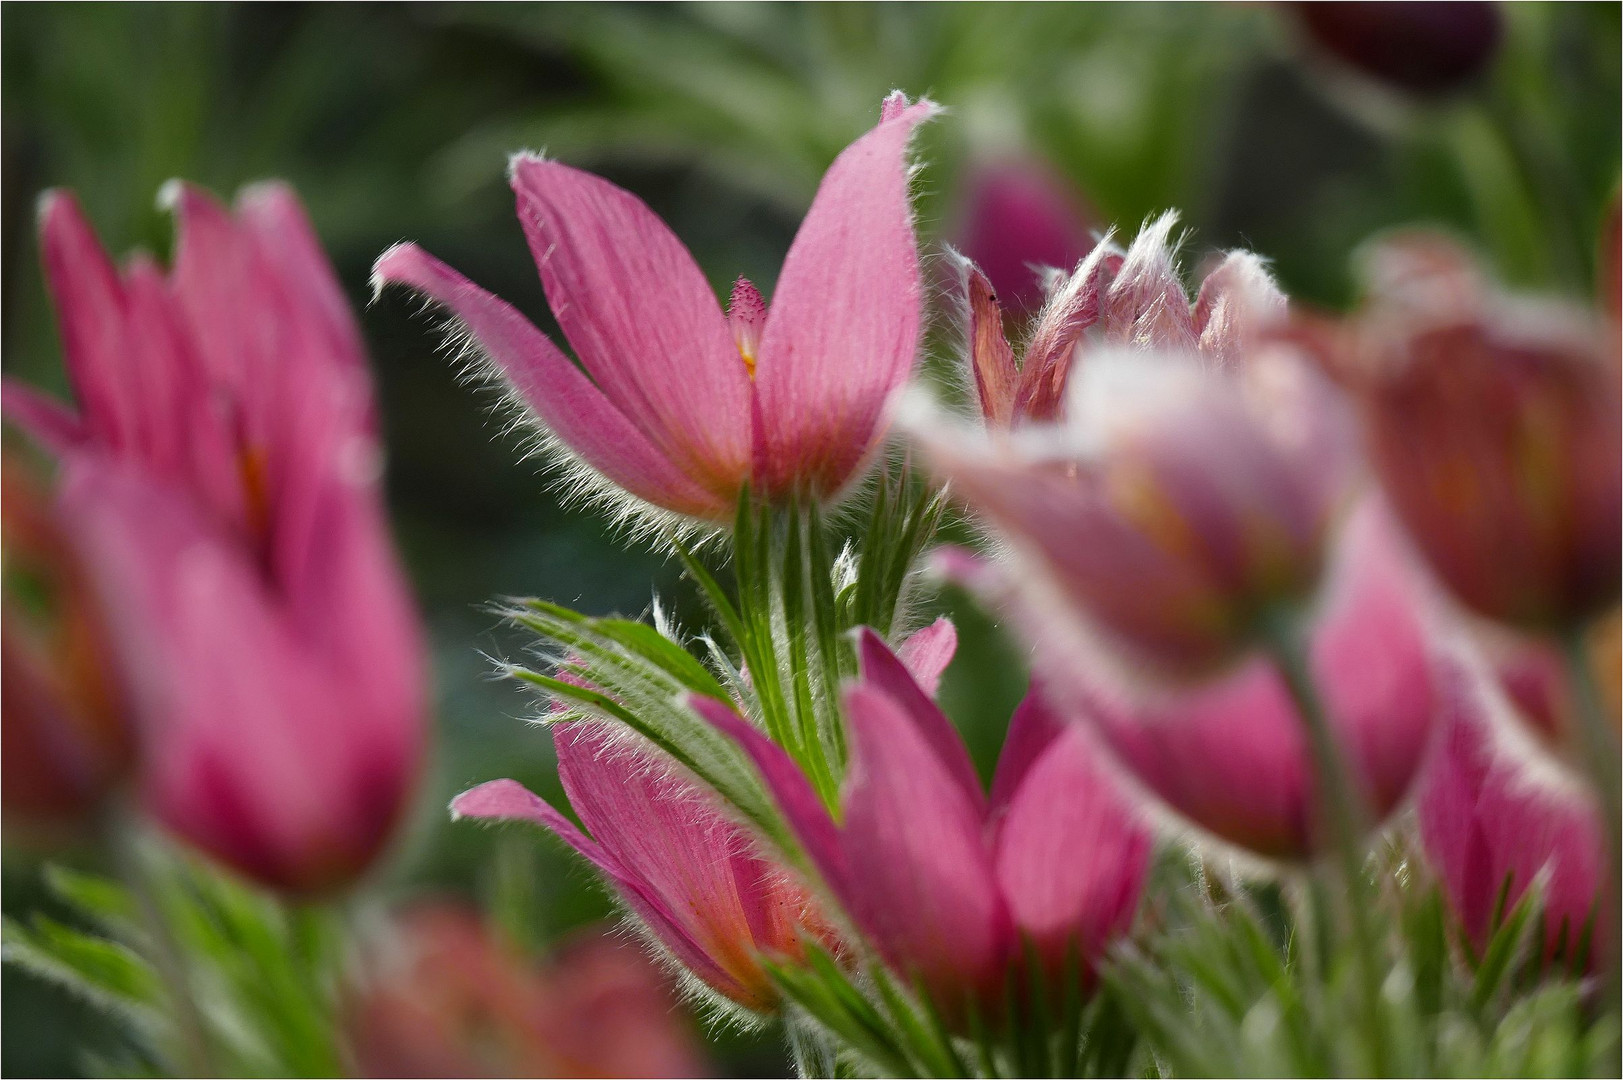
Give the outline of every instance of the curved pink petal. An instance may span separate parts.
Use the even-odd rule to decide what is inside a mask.
[[[47,284],[55,306],[67,374],[87,432],[98,441],[114,448],[125,448],[132,438],[138,402],[132,394],[124,367],[126,335],[122,281],[73,194],[54,190],[42,197],[39,210],[39,239]]]
[[[968,996],[998,992],[1012,937],[1007,909],[996,887],[979,809],[968,797],[959,778],[952,775],[905,706],[875,687],[859,684],[848,691],[845,700],[853,747],[846,783],[843,837],[851,877],[846,903],[895,968],[929,988],[935,1002],[950,1012]]]
[[[961,736],[905,664],[872,629],[863,626],[858,632],[858,646],[862,683],[884,694],[903,710],[935,755],[940,764],[955,781],[978,814],[985,813],[985,798],[978,775]],[[952,643],[956,644],[955,630]]]
[[[418,291],[447,308],[463,324],[511,386],[551,431],[588,465],[637,497],[679,512],[712,518],[732,512],[732,504],[699,486],[677,467],[543,334],[511,306],[472,283],[413,244],[399,244],[385,252],[375,264],[374,285],[401,284]]]
[[[830,167],[786,257],[772,300],[760,348],[756,378],[763,426],[755,432],[763,474],[755,478],[762,491],[776,494],[797,486],[826,497],[839,491],[876,444],[885,400],[909,378],[917,355],[922,314],[922,288],[908,192],[907,146],[914,127],[938,111],[933,102],[921,101],[909,107],[891,107],[891,115],[845,149]]]
[[[1257,340],[1258,334],[1270,324],[1283,318],[1287,307],[1287,300],[1276,284],[1263,259],[1251,252],[1239,250],[1230,252],[1204,279],[1194,306],[1193,317],[1201,354],[1221,365],[1237,364],[1242,358],[1246,348]]]
[[[750,472],[749,377],[714,292],[682,243],[640,199],[603,179],[553,161],[523,155],[512,162],[510,177],[520,216],[554,315],[583,365],[607,398],[671,461],[703,488],[730,499]]]
[[[1030,768],[1066,729],[1068,723],[1042,691],[1040,682],[1034,679],[1030,690],[1014,711],[998,760],[991,791],[990,802],[992,814],[997,816],[1006,808],[1022,784]]]
[[[1050,977],[1062,974],[1072,948],[1085,968],[1091,966],[1111,939],[1129,930],[1144,882],[1152,846],[1151,836],[1130,808],[1085,730],[1077,725],[1065,725],[1026,770],[997,831],[996,862],[998,880],[1016,926],[1029,938]]]
[[[956,652],[958,641],[956,628],[949,618],[941,616],[929,625],[914,632],[896,649],[896,655],[922,689],[932,698],[937,694],[941,678]]]

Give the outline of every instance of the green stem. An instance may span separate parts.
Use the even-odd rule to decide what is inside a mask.
[[[1341,915],[1352,937],[1367,1046],[1373,1073],[1384,1076],[1390,1073],[1380,999],[1381,969],[1377,952],[1377,935],[1372,919],[1370,888],[1364,872],[1369,815],[1348,774],[1312,673],[1306,637],[1294,613],[1282,613],[1265,624],[1266,645],[1283,677],[1309,744],[1319,796],[1320,826],[1328,826],[1338,860],[1344,903]]]
[[[1606,951],[1603,961],[1606,981],[1606,1014],[1616,1016],[1620,1001],[1620,940],[1616,931],[1619,919],[1616,883],[1623,866],[1623,811],[1620,805],[1620,747],[1594,679],[1584,627],[1580,624],[1562,636],[1563,653],[1574,698],[1583,759],[1603,817],[1609,874],[1607,878],[1615,887],[1601,890],[1597,926],[1611,929],[1602,936]]]

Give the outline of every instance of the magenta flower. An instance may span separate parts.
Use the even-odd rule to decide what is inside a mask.
[[[1041,268],[1071,269],[1095,247],[1088,217],[1074,189],[1041,160],[1015,158],[975,168],[969,182],[961,244],[962,252],[981,268],[1000,301],[1017,313],[1035,311],[1045,300],[1039,275]]]
[[[1538,632],[1572,626],[1617,604],[1623,560],[1623,422],[1616,325],[1582,310],[1497,294],[1463,252],[1441,236],[1418,234],[1387,241],[1371,253],[1368,303],[1352,325],[1344,365],[1363,399],[1373,460],[1392,501],[1435,573],[1465,606],[1490,619]]]
[[[595,721],[571,721],[553,725],[561,782],[583,829],[513,780],[492,780],[459,795],[450,806],[456,817],[530,822],[552,831],[602,872],[624,904],[669,954],[712,991],[753,1012],[772,1012],[777,1006],[777,992],[759,958],[794,959],[803,955],[801,935],[834,940],[809,893],[778,866],[757,854],[751,837],[722,812],[713,796],[656,751]]]
[[[1111,941],[1129,930],[1152,849],[1150,837],[1114,787],[1080,726],[1064,723],[1040,692],[1033,692],[1016,712],[988,799],[958,734],[900,660],[870,630],[861,631],[862,678],[844,697],[853,750],[837,825],[788,754],[720,701],[695,698],[694,707],[749,752],[813,863],[856,925],[898,974],[917,981],[955,1024],[972,1008],[994,1017],[1026,938],[1049,977],[1057,979],[1071,962],[1087,971]]]
[[[1191,303],[1179,278],[1171,234],[1178,216],[1171,211],[1143,229],[1125,253],[1106,234],[1068,276],[1060,277],[1034,324],[1028,346],[1018,363],[1002,325],[1002,308],[992,279],[973,262],[962,263],[965,336],[983,417],[993,428],[1058,419],[1063,412],[1071,373],[1085,352],[1110,345],[1192,352],[1218,368],[1231,366],[1284,314],[1286,303],[1260,257],[1246,251],[1229,252],[1205,278],[1195,300]]]
[[[172,831],[263,884],[295,891],[324,890],[349,880],[371,862],[389,836],[417,775],[424,734],[424,675],[418,623],[389,541],[379,481],[379,447],[362,339],[296,197],[278,185],[246,190],[233,216],[198,189],[177,185],[167,195],[180,223],[174,270],[168,276],[142,255],[116,270],[70,195],[52,193],[41,206],[41,241],[78,411],[17,385],[6,385],[5,411],[64,459],[63,512],[83,544],[110,623],[143,745],[142,786],[152,811]]]
[[[1602,954],[1603,939],[1615,929],[1604,926],[1606,906],[1599,899],[1607,874],[1601,811],[1590,792],[1539,772],[1524,748],[1512,744],[1510,730],[1490,722],[1491,711],[1511,704],[1495,698],[1495,689],[1457,670],[1446,726],[1416,788],[1421,841],[1454,914],[1477,949],[1486,945],[1501,898],[1507,913],[1535,883],[1541,884],[1544,915],[1543,937],[1546,955],[1570,960],[1591,926],[1585,965],[1592,967]]]
[[[910,106],[898,91],[885,101],[879,124],[845,150],[830,167],[786,259],[770,306],[750,282],[739,279],[726,314],[683,244],[638,198],[595,176],[533,155],[516,157],[509,172],[520,216],[553,313],[576,354],[578,367],[516,311],[411,244],[396,245],[376,262],[374,284],[405,284],[448,308],[546,430],[594,477],[660,508],[714,521],[729,520],[743,485],[772,498],[797,494],[830,499],[847,486],[882,437],[885,401],[913,372],[921,321],[920,271],[910,216],[906,148],[913,128],[937,110],[926,100]]]

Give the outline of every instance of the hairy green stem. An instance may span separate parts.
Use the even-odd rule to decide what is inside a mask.
[[[1390,1075],[1380,998],[1382,973],[1378,952],[1378,936],[1372,920],[1370,887],[1364,871],[1369,814],[1346,769],[1313,675],[1306,637],[1295,613],[1282,613],[1265,623],[1266,646],[1282,675],[1308,741],[1319,799],[1320,827],[1328,827],[1337,857],[1340,882],[1343,888],[1341,920],[1352,936],[1365,1037],[1372,1071],[1377,1075]]]

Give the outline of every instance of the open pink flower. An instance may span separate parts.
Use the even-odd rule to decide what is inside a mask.
[[[1591,967],[1602,954],[1602,939],[1616,928],[1603,925],[1607,905],[1600,901],[1606,863],[1601,811],[1589,790],[1540,772],[1510,732],[1490,721],[1491,709],[1519,704],[1497,700],[1497,689],[1462,671],[1455,671],[1448,720],[1418,784],[1417,808],[1423,849],[1463,930],[1478,949],[1487,945],[1496,911],[1508,912],[1536,882],[1541,886],[1544,915],[1543,938],[1546,955],[1570,960],[1588,931],[1589,950],[1580,962]]]
[[[1188,298],[1178,273],[1171,233],[1178,219],[1173,211],[1148,224],[1125,252],[1106,235],[1070,273],[1053,284],[1048,301],[1036,318],[1027,349],[1018,362],[1003,328],[1003,311],[993,281],[971,260],[961,263],[964,334],[982,412],[989,427],[1008,427],[1031,421],[1053,421],[1063,414],[1071,373],[1084,351],[1109,346],[1194,352],[1214,367],[1230,366],[1284,313],[1286,302],[1259,256],[1245,251],[1230,251],[1205,278],[1193,303]]]
[[[63,457],[63,515],[84,547],[113,635],[141,737],[145,797],[163,824],[210,854],[268,885],[298,891],[322,890],[349,880],[372,860],[390,834],[415,780],[424,736],[424,675],[418,623],[390,544],[381,496],[375,417],[362,342],[341,291],[293,194],[279,185],[248,189],[232,215],[198,189],[177,185],[167,194],[180,222],[174,270],[166,276],[150,259],[136,255],[121,272],[109,261],[71,195],[49,194],[41,209],[41,241],[78,411],[13,384],[5,388],[6,413]]]
[[[553,726],[562,783],[582,828],[513,780],[489,781],[457,796],[451,808],[454,815],[479,819],[527,821],[552,831],[602,872],[624,904],[673,958],[710,989],[750,1011],[769,1012],[777,1008],[777,990],[760,963],[760,956],[779,959],[802,956],[801,935],[831,936],[808,893],[781,868],[757,854],[751,837],[721,811],[712,794],[676,771],[676,766],[656,750],[595,721],[567,721]]]
[[[921,320],[920,273],[908,199],[907,143],[914,127],[937,111],[927,100],[909,106],[899,91],[885,101],[879,125],[845,149],[829,170],[786,258],[770,307],[753,285],[740,278],[725,316],[700,269],[674,234],[635,196],[593,175],[533,155],[514,158],[510,173],[519,213],[553,313],[575,352],[579,367],[515,310],[410,243],[391,248],[376,262],[374,284],[405,284],[448,308],[544,427],[595,476],[657,507],[713,521],[729,519],[743,485],[772,498],[797,494],[829,499],[842,490],[878,444],[886,399],[913,371]]]
[[[1040,692],[1034,691],[1016,712],[988,799],[958,733],[903,664],[873,632],[864,629],[860,642],[862,677],[844,697],[853,750],[837,825],[788,754],[719,700],[695,699],[693,705],[751,755],[811,860],[855,923],[899,974],[922,985],[949,1018],[961,1023],[970,1007],[994,1017],[1013,965],[1023,962],[1022,938],[1028,941],[1048,977],[1058,979],[1071,963],[1087,972],[1108,944],[1132,925],[1152,843],[1097,758],[1082,727],[1064,722]]]

